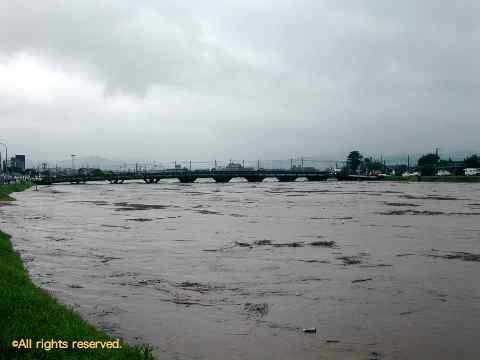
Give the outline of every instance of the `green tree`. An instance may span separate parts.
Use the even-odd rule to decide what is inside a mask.
[[[384,171],[384,165],[381,161],[377,160],[367,157],[364,161],[366,169],[370,172],[373,171],[377,170],[380,171]]]
[[[438,155],[431,153],[432,154],[427,154],[422,156],[418,161],[418,166],[435,165],[439,162],[440,159]]]
[[[103,176],[104,174],[104,172],[100,169],[92,169],[91,174],[93,176]]]
[[[438,167],[440,159],[438,155],[431,153],[429,154],[423,155],[418,161],[418,166],[422,175],[426,176],[430,176],[435,175],[437,167]]]
[[[355,150],[350,152],[347,158],[347,165],[348,169],[352,172],[356,172],[360,165],[363,157],[360,152]]]
[[[465,167],[468,168],[480,168],[480,158],[478,157],[479,156],[475,154],[471,156],[466,158],[464,161]]]

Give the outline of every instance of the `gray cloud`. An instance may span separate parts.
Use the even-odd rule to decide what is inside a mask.
[[[37,158],[56,159],[75,153],[122,157],[167,159],[182,158],[278,158],[299,155],[320,155],[344,152],[354,147],[373,152],[425,151],[434,147],[480,149],[478,113],[480,109],[476,96],[479,91],[480,29],[476,18],[480,11],[480,4],[475,1],[421,1],[407,0],[399,2],[326,0],[226,1],[93,1],[71,2],[46,0],[41,2],[7,1],[0,3],[0,136],[19,152],[26,152]]]

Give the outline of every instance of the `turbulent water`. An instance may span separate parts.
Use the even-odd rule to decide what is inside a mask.
[[[256,184],[239,182],[226,184],[206,183],[182,184],[175,183],[107,185],[103,184],[50,186],[15,194],[16,203],[1,207],[1,228],[13,235],[13,244],[22,256],[35,283],[50,291],[63,302],[71,305],[85,318],[115,336],[120,336],[133,343],[151,343],[160,359],[425,359],[478,358],[480,325],[480,184],[295,182],[289,183],[266,182]],[[316,328],[316,333],[304,333],[304,328]]]

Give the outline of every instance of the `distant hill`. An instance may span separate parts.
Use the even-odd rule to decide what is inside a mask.
[[[256,168],[259,164],[261,168],[289,168],[291,165],[296,166],[301,166],[303,161],[304,167],[315,167],[321,169],[329,167],[341,167],[346,159],[348,152],[344,154],[338,153],[327,155],[296,157],[292,159],[287,159],[273,160],[263,159],[259,162],[256,160],[245,160],[244,166]],[[116,170],[135,169],[137,163],[140,169],[147,165],[149,169],[173,168],[173,161],[152,161],[125,159],[110,159],[98,156],[86,156],[84,157],[76,157],[74,162],[77,169],[84,167]],[[373,153],[363,152],[360,148],[362,155],[384,160],[390,165],[399,164],[406,164],[409,156],[411,165],[416,164],[419,158],[427,152],[396,153],[392,154],[384,153]],[[480,151],[468,150],[450,150],[439,149],[439,154],[442,159],[459,161],[473,154],[480,154]],[[47,161],[48,167],[53,169],[57,166],[61,168],[72,168],[72,159],[66,159],[58,161]],[[204,161],[192,161],[192,168],[209,168],[214,166],[214,161],[209,159],[204,159]],[[42,161],[27,161],[27,167],[34,167],[41,166]],[[227,166],[228,160],[217,160],[217,167]],[[188,167],[188,163],[184,161],[176,163],[182,166]],[[235,162],[242,163],[242,160],[234,160]]]

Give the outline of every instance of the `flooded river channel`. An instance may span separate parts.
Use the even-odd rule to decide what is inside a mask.
[[[480,280],[480,184],[296,182],[231,183],[221,184],[203,182],[191,184],[163,182],[156,184],[131,183],[119,185],[103,184],[46,186],[13,195],[17,202],[0,207],[1,228],[12,235],[15,248],[20,252],[35,283],[51,292],[64,303],[71,305],[86,319],[115,336],[120,336],[132,343],[151,343],[159,359],[472,359],[480,357]],[[304,333],[305,328],[315,328],[317,333]]]

